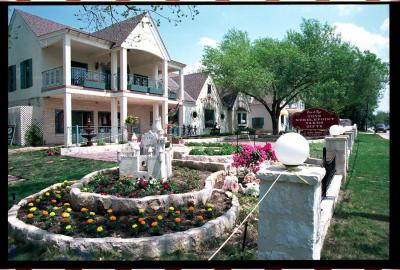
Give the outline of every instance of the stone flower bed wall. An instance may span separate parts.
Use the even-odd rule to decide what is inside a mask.
[[[222,215],[206,223],[202,226],[184,231],[157,236],[137,238],[118,238],[114,237],[94,238],[75,238],[59,234],[50,233],[35,226],[27,224],[17,218],[17,214],[21,206],[27,205],[28,199],[41,195],[50,190],[50,187],[20,201],[18,205],[14,205],[8,212],[8,232],[15,237],[24,241],[29,242],[35,245],[46,247],[51,247],[61,250],[59,251],[74,250],[83,252],[96,251],[112,251],[129,252],[134,260],[142,258],[156,258],[163,255],[170,254],[179,250],[183,252],[192,251],[197,251],[202,243],[206,242],[221,235],[226,231],[232,229],[238,216],[240,208],[238,200],[236,196],[232,195],[232,207]]]
[[[200,202],[205,203],[211,196],[213,187],[217,181],[225,176],[225,171],[220,171],[216,172],[207,177],[204,189],[197,191],[178,194],[160,195],[148,196],[141,198],[121,198],[111,195],[103,195],[95,193],[81,192],[81,189],[83,185],[91,180],[97,173],[102,172],[106,173],[117,170],[118,167],[111,168],[93,172],[87,175],[75,184],[71,186],[70,197],[71,205],[74,210],[78,210],[83,207],[92,209],[96,211],[107,209],[112,209],[116,213],[127,213],[137,211],[139,208],[146,209],[150,208],[154,210],[170,205],[183,205],[192,202],[197,205]]]

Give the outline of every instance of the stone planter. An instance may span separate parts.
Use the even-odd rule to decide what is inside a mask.
[[[210,198],[212,191],[217,179],[225,175],[225,171],[219,171],[211,174],[206,180],[204,189],[197,191],[178,194],[148,196],[141,198],[122,198],[111,195],[103,195],[95,193],[82,192],[81,189],[84,184],[89,182],[97,173],[102,172],[106,173],[114,171],[118,169],[118,167],[111,168],[93,172],[87,175],[75,184],[71,186],[70,197],[71,206],[74,210],[78,210],[84,207],[97,211],[111,208],[116,213],[128,213],[136,211],[140,208],[146,209],[150,208],[154,210],[171,205],[184,205],[190,202],[197,204],[201,202],[204,203]]]
[[[95,251],[114,252],[127,252],[132,255],[132,260],[144,258],[155,258],[173,253],[177,251],[186,252],[194,252],[199,251],[202,244],[207,242],[214,238],[221,236],[224,232],[233,228],[240,209],[238,198],[232,195],[232,207],[222,215],[206,223],[202,226],[179,232],[166,234],[158,236],[135,238],[119,238],[115,237],[93,238],[75,238],[59,234],[55,234],[25,223],[16,217],[20,208],[26,204],[29,198],[41,195],[50,189],[50,187],[20,201],[18,205],[14,205],[8,212],[8,230],[9,234],[23,241],[28,242],[41,247],[50,247],[55,248],[63,252],[70,250],[85,252]]]

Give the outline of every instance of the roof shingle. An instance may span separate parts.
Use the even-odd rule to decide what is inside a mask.
[[[184,85],[185,91],[193,100],[197,100],[198,97],[202,89],[207,78],[207,75],[203,73],[199,72],[199,73],[188,74],[184,76]],[[172,78],[178,85],[180,85],[180,76],[177,76]]]

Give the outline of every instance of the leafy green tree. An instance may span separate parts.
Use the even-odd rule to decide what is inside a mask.
[[[378,111],[374,116],[373,124],[384,123],[386,125],[390,124],[389,123],[389,113],[387,112],[382,111]]]
[[[252,97],[263,105],[271,116],[274,135],[278,133],[280,111],[288,104],[302,97],[311,96],[311,91],[315,91],[318,87],[329,87],[324,85],[329,78],[326,74],[329,66],[330,58],[334,55],[333,50],[340,40],[329,25],[322,25],[316,20],[303,20],[300,32],[289,32],[283,40],[264,38],[251,42],[246,32],[231,29],[224,37],[220,45],[216,48],[206,47],[202,62],[206,72],[210,74],[218,86],[233,92],[241,92]]]

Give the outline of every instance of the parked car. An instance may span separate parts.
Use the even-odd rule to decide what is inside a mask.
[[[376,124],[375,127],[375,133],[382,132],[386,133],[386,126],[384,124],[380,123],[378,124]]]

